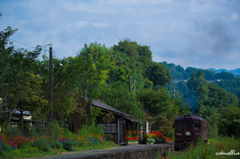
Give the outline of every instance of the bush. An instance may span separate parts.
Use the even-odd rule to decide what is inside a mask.
[[[147,138],[152,139],[153,134],[147,134]]]
[[[73,145],[72,141],[68,140],[67,140],[63,142],[63,148],[68,151],[73,151]]]
[[[56,148],[59,149],[63,148],[63,144],[61,142],[57,141],[55,143],[54,141],[51,145],[52,148]]]
[[[108,140],[106,141],[111,141],[112,137],[113,138],[112,134],[106,134],[102,137],[105,137],[103,138]]]
[[[152,134],[152,138],[156,140],[155,141],[159,140],[158,136],[154,134]]]
[[[3,142],[0,142],[0,155],[2,155],[4,151],[8,151],[8,152],[12,151],[12,147],[8,145]]]
[[[83,125],[82,127],[83,128],[78,131],[78,135],[83,136],[83,135],[94,134],[98,134],[102,136],[104,135],[103,128],[102,124],[100,124],[97,128],[95,122],[92,122],[92,123],[88,128],[87,125]]]
[[[63,133],[63,129],[59,127],[58,121],[55,120],[49,123],[48,124],[48,125],[45,131],[46,131],[46,134],[51,135],[50,142],[52,142],[57,141],[58,137],[59,139]]]
[[[35,147],[36,147],[41,151],[43,151],[48,152],[50,149],[49,145],[48,145],[46,140],[45,142],[45,140],[41,138],[42,139],[39,139],[33,142],[32,146]]]

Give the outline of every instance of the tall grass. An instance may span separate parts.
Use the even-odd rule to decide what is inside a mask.
[[[172,153],[168,152],[168,157],[166,158],[173,159],[193,159],[197,158],[202,159],[215,159],[228,158],[239,159],[240,157],[240,155],[216,155],[217,152],[221,152],[222,151],[226,153],[230,152],[233,150],[240,153],[240,141],[239,139],[235,139],[234,136],[230,136],[232,137],[220,137],[212,139],[209,139],[208,144],[203,144],[202,140],[199,140],[196,146],[193,145],[195,144],[190,144],[190,147],[184,150],[179,150],[181,151]]]

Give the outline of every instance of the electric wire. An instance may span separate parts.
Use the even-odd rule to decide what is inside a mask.
[[[15,40],[9,38],[9,40],[13,41],[20,44],[33,48],[37,48],[32,46],[31,46],[27,44],[22,43]],[[39,46],[43,49],[41,50],[47,51],[47,49],[42,48],[45,46]],[[53,54],[56,58],[55,52],[56,51],[53,51]]]
[[[32,46],[31,46],[27,44],[22,43],[15,40],[9,38],[9,40],[13,41],[20,44],[33,48],[37,48]],[[43,48],[45,46],[39,46],[43,49],[41,50],[47,50]]]

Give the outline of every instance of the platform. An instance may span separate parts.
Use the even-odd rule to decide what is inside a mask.
[[[149,145],[143,144],[127,146],[123,146],[115,147],[104,149],[92,150],[80,151],[68,152],[51,156],[41,157],[38,158],[42,159],[97,159],[141,159],[154,159],[158,153],[162,155],[169,151],[172,152],[174,151],[174,144],[168,143],[165,144],[159,144]]]

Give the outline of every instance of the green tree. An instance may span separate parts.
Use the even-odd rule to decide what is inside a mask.
[[[81,65],[82,66],[78,68],[81,73],[82,74],[78,74],[75,78],[78,82],[78,87],[80,94],[82,94],[84,99],[87,98],[88,102],[89,103],[85,106],[86,112],[88,115],[88,125],[91,125],[92,113],[92,102],[94,99],[98,99],[98,98],[100,94],[100,90],[104,87],[106,79],[107,79],[107,71],[103,70],[103,64],[98,62],[97,60],[97,56],[99,53],[100,48],[99,45],[90,44],[88,48],[86,44],[85,43],[85,48],[81,51],[79,57],[80,55],[79,61]]]
[[[151,66],[148,69],[146,75],[150,81],[152,81],[155,88],[158,86],[161,86],[162,87],[166,85],[166,84],[171,82],[172,78],[170,70],[162,63],[155,63],[153,62]]]
[[[10,123],[12,116],[12,112],[16,107],[17,109],[17,103],[19,103],[25,96],[26,98],[26,92],[27,92],[32,89],[29,85],[28,81],[29,82],[33,79],[31,75],[33,68],[35,60],[38,56],[40,53],[41,49],[38,45],[35,50],[31,52],[28,51],[23,49],[14,50],[14,46],[7,47],[8,42],[10,36],[15,33],[17,29],[13,30],[9,27],[3,31],[0,32],[0,53],[1,51],[0,58],[1,67],[0,72],[1,76],[0,81],[1,88],[0,89],[1,90],[0,95],[2,98],[2,107],[8,110],[8,123]]]
[[[225,107],[221,109],[220,114],[218,120],[219,134],[226,136],[230,136],[232,135],[236,136],[234,137],[239,136],[240,132],[240,110],[239,108],[232,105],[227,106],[229,107]]]
[[[142,109],[142,105],[140,103],[137,99],[135,95],[129,92],[128,85],[124,83],[116,82],[117,83],[113,83],[107,86],[107,89],[102,89],[99,98],[101,101],[118,110],[126,113],[129,114],[133,115],[133,118],[141,121],[145,121],[145,114]]]
[[[223,71],[222,72],[215,75],[215,79],[220,79],[227,80],[231,80],[235,79],[235,77],[232,73]]]

